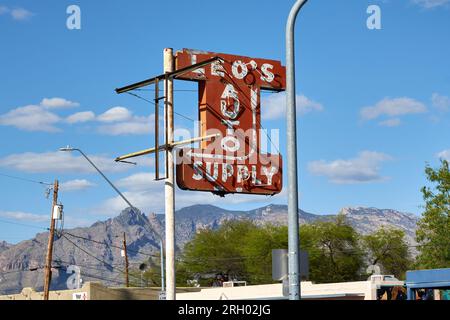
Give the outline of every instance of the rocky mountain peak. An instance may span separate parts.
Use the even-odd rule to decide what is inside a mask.
[[[113,220],[115,220],[120,224],[124,226],[137,225],[143,226],[147,224],[148,223],[148,219],[147,218],[139,209],[129,207],[125,209]]]
[[[408,219],[417,220],[417,217],[412,214],[398,211],[390,209],[380,209],[372,207],[362,207],[345,207],[340,210],[339,214],[346,216],[359,216],[370,215],[382,217],[395,218],[404,218]]]

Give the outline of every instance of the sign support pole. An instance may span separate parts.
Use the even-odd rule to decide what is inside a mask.
[[[299,231],[298,208],[298,186],[297,161],[296,103],[295,72],[294,31],[296,18],[299,12],[307,0],[297,0],[290,12],[286,27],[286,75],[287,119],[287,147],[288,201],[288,248],[289,254],[288,258],[289,286],[289,300],[301,300],[299,268]]]
[[[167,178],[165,181],[165,222],[166,244],[166,280],[167,300],[176,300],[175,270],[175,218],[174,214],[175,208],[174,177],[174,160],[173,149],[171,148],[166,152],[167,158]],[[167,127],[166,129],[167,139],[167,144],[171,145],[174,140],[173,102],[173,78],[167,78],[165,86],[165,104],[167,120],[166,118]],[[174,71],[174,65],[173,48],[166,48],[164,51],[164,72],[169,73]]]

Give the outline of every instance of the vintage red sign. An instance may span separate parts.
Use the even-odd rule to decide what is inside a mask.
[[[221,59],[201,68],[177,77],[179,79],[199,82],[199,104],[200,136],[216,134],[216,138],[201,143],[201,149],[183,148],[177,157],[177,183],[180,189],[213,192],[218,194],[241,193],[274,195],[282,191],[282,159],[280,154],[261,154],[260,149],[261,134],[260,97],[261,90],[283,91],[285,87],[285,67],[278,61],[225,54],[184,49],[176,54],[176,70],[216,57]]]

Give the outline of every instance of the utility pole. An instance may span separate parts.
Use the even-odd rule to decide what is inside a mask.
[[[53,198],[51,212],[51,219],[49,235],[47,251],[47,255],[45,267],[44,291],[44,300],[49,300],[49,292],[52,274],[51,273],[52,256],[54,239],[55,224],[54,213],[54,209],[57,204],[58,198],[58,194],[59,184],[58,180],[55,180],[53,190]]]
[[[167,293],[167,300],[176,300],[175,269],[175,222],[174,209],[175,205],[174,180],[174,168],[173,149],[171,146],[168,153],[167,151],[167,178],[165,181],[165,211],[166,257],[166,279],[167,283],[166,287]],[[166,100],[166,121],[167,125],[166,132],[166,143],[170,146],[174,141],[173,101],[173,78],[166,78],[164,89]],[[174,71],[174,65],[173,48],[164,48],[164,73],[169,73]]]
[[[123,236],[123,246],[125,261],[125,279],[126,287],[129,287],[129,267],[127,251],[126,237],[126,233],[124,231]]]
[[[286,86],[287,112],[287,150],[288,194],[288,262],[289,284],[289,300],[301,300],[299,257],[299,231],[298,208],[298,186],[297,163],[297,156],[296,99],[295,76],[294,30],[296,18],[299,12],[307,0],[297,0],[290,12],[286,27]]]

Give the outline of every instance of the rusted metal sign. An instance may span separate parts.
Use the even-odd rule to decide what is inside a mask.
[[[210,52],[202,52],[185,49],[176,54],[176,70],[216,57],[220,59],[202,68],[177,76],[177,79],[195,81],[199,82],[199,106],[200,136],[217,135],[214,139],[201,142],[201,148],[182,148],[177,155],[177,183],[180,189],[212,192],[222,195],[229,193],[243,193],[273,195],[282,191],[282,159],[280,154],[261,154],[260,149],[261,122],[260,111],[260,90],[284,91],[285,87],[285,67],[278,61]]]

